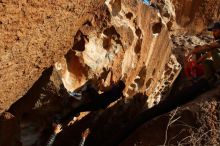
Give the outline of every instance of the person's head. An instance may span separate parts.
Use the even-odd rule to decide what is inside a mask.
[[[213,35],[216,40],[219,39],[220,39],[220,21],[216,22],[208,26],[208,30],[213,32]]]
[[[218,29],[214,29],[213,31],[213,35],[215,39],[220,39],[220,28]]]

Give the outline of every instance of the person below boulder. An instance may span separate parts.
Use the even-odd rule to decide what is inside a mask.
[[[215,80],[217,76],[218,77],[219,77],[220,69],[220,21],[218,21],[208,26],[208,31],[212,31],[214,37],[214,41],[211,43],[201,46],[197,46],[188,56],[193,55],[197,56],[196,60],[196,64],[203,64],[204,68],[205,78],[209,80]]]
[[[190,54],[186,57],[186,60],[184,64],[184,71],[186,76],[191,80],[196,80],[200,77],[204,75],[204,65],[199,61],[197,61],[201,59],[199,59],[200,57],[198,55]],[[197,46],[194,48],[198,47],[200,46]]]
[[[119,82],[112,86],[112,88],[106,91],[101,94],[97,93],[99,92],[91,86],[88,86],[86,90],[82,92],[82,98],[84,98],[87,100],[78,107],[73,109],[65,116],[61,119],[61,123],[64,124],[65,124],[71,120],[74,117],[81,112],[90,111],[95,111],[100,109],[104,109],[110,104],[118,99],[123,96],[123,91],[125,87],[125,85],[123,81],[121,79]]]

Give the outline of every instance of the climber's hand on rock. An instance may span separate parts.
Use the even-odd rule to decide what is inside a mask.
[[[54,125],[54,133],[57,134],[61,132],[62,130],[62,125],[61,124],[58,124]]]

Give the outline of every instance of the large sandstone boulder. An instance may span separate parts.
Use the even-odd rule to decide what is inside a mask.
[[[148,7],[142,3],[134,0],[130,1],[126,0],[122,1],[106,1],[103,7],[91,21],[81,27],[74,39],[74,44],[72,50],[69,51],[66,56],[55,64],[57,71],[60,75],[64,85],[68,91],[73,91],[84,85],[90,78],[94,84],[98,84],[98,89],[102,91],[109,87],[120,79],[124,79],[126,86],[124,93],[125,97],[131,97],[140,92],[148,96],[150,96],[147,102],[147,106],[151,107],[161,99],[161,94],[165,87],[170,86],[181,68],[176,60],[174,55],[172,55],[172,45],[167,28],[157,10],[151,7]]]
[[[84,0],[77,1],[73,0],[69,1],[65,0],[48,1],[40,0],[23,1],[11,0],[4,0],[0,2],[0,76],[0,113],[3,111],[8,109],[10,105],[16,101],[26,93],[27,91],[39,77],[44,69],[52,65],[71,48],[73,41],[73,37],[81,25],[87,21],[88,17],[102,5],[104,1],[102,0],[92,0],[82,1]]]
[[[164,99],[169,92],[169,90],[181,69],[180,64],[176,61],[177,50],[187,47],[182,43],[182,39],[175,39],[182,35],[189,47],[192,43],[186,34],[195,34],[204,30],[207,24],[215,20],[219,19],[218,6],[219,0],[202,1],[164,0],[152,0],[156,5],[157,8],[144,5],[141,1],[135,0],[79,0],[65,1],[67,0],[45,1],[39,1],[33,0],[29,1],[3,0],[0,3],[0,53],[0,114],[11,106],[10,112],[19,117],[26,127],[32,127],[29,125],[34,125],[37,131],[29,131],[23,127],[23,140],[29,137],[31,133],[36,133],[30,137],[32,143],[39,141],[41,133],[40,128],[45,127],[51,120],[55,113],[65,111],[67,107],[62,105],[68,95],[58,95],[57,90],[62,82],[67,91],[72,91],[80,89],[90,80],[95,87],[99,92],[103,92],[120,79],[124,81],[126,85],[124,92],[124,98],[112,104],[106,111],[102,111],[89,114],[83,114],[82,118],[79,122],[63,132],[58,138],[56,145],[67,145],[78,144],[80,137],[79,133],[90,125],[92,125],[94,131],[88,142],[91,145],[100,145],[104,142],[109,143],[114,137],[114,133],[118,131],[130,120],[131,120],[144,109],[152,107]],[[43,70],[54,64],[54,72],[48,85],[39,79]],[[22,121],[24,113],[28,121]],[[178,53],[182,58],[184,58],[184,53]],[[35,82],[39,86],[33,86]],[[173,39],[175,46],[171,43]],[[35,87],[33,92],[31,87]],[[37,123],[35,119],[39,120]]]

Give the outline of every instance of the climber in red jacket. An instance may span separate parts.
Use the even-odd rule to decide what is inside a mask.
[[[201,60],[203,61],[205,65],[206,77],[210,77],[208,78],[215,76],[219,76],[220,70],[220,21],[218,21],[208,26],[208,30],[213,32],[214,41],[206,45],[204,45],[199,48],[198,48],[191,53],[196,54],[203,53],[204,55],[200,58],[202,58]]]
[[[190,53],[186,58],[185,64],[184,65],[184,69],[186,76],[190,79],[195,80],[202,76],[203,74],[204,76],[204,65],[200,62],[203,60],[199,57],[202,57],[199,55],[195,55]],[[201,46],[196,46],[195,49],[199,47]]]
[[[206,79],[207,79],[211,81],[215,81],[215,79],[219,77],[220,67],[220,21],[218,22],[216,22],[208,26],[208,30],[213,32],[214,39],[216,39],[213,42],[206,45],[200,46],[196,46],[194,50],[189,54],[186,60],[185,67],[185,72],[188,77],[193,78],[203,75],[199,73],[203,70]],[[194,60],[192,57],[193,55],[195,58]]]

